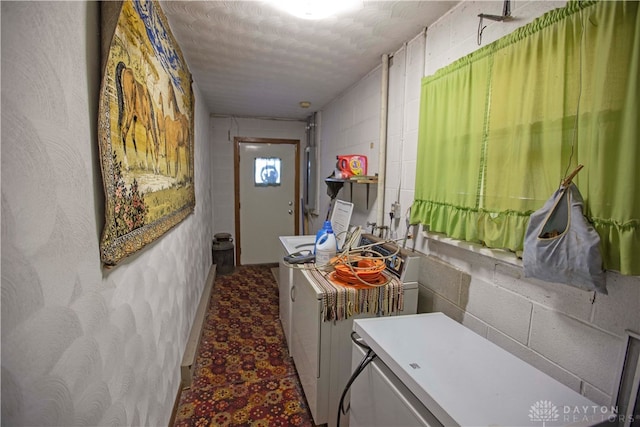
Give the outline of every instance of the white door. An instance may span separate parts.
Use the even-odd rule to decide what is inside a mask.
[[[246,138],[236,137],[236,254],[239,265],[253,264],[278,263],[280,251],[279,236],[297,235],[298,226],[299,200],[299,141],[255,138]]]

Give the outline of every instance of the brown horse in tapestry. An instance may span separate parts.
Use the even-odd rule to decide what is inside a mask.
[[[126,141],[130,130],[134,149],[137,161],[138,155],[136,137],[136,124],[141,124],[146,132],[145,166],[147,170],[150,156],[154,173],[158,173],[158,154],[159,143],[156,132],[156,120],[151,96],[146,86],[136,80],[132,69],[127,67],[123,62],[119,62],[116,68],[115,77],[119,111],[118,116],[118,126],[121,132],[124,155],[124,167],[129,170]]]
[[[186,147],[188,144],[188,124],[183,120],[173,118],[169,115],[165,115],[164,110],[163,98],[161,92],[159,101],[160,109],[160,115],[158,119],[158,125],[160,140],[164,139],[164,148],[167,171],[167,175],[171,175],[171,165],[170,154],[175,153],[174,177],[176,176],[179,168],[179,147]]]
[[[180,166],[180,149],[184,147],[187,169],[186,180],[191,179],[190,150],[190,124],[187,116],[180,112],[172,84],[169,81],[168,86],[169,106],[173,111],[173,118],[169,115],[165,115],[164,110],[162,94],[160,96],[161,117],[158,121],[158,126],[161,132],[164,136],[165,150],[167,169],[167,174],[171,174],[169,153],[175,153],[175,159],[174,176],[177,176]]]

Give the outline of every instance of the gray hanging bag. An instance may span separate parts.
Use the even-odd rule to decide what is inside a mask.
[[[568,179],[540,209],[531,215],[525,236],[523,256],[524,276],[551,282],[562,283],[586,290],[607,294],[600,247],[600,236],[583,215],[583,199],[577,187]]]

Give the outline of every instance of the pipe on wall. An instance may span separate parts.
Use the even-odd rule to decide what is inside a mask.
[[[382,61],[381,97],[380,117],[379,158],[377,193],[377,216],[376,223],[378,227],[382,227],[384,224],[385,182],[387,137],[387,127],[388,119],[387,115],[388,105],[389,73],[389,54],[382,54]]]
[[[408,80],[407,75],[408,60],[409,56],[408,48],[408,44],[406,41],[403,45],[404,55],[403,78],[403,86],[400,107],[400,142],[399,146],[400,150],[399,174],[398,185],[395,201],[396,203],[400,203],[400,196],[402,184],[402,174],[404,163],[403,155],[405,142],[405,112]]]

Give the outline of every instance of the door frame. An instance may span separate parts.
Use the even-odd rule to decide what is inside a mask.
[[[295,146],[295,184],[294,221],[295,235],[299,235],[300,195],[300,140],[296,139],[278,139],[270,138],[242,137],[236,136],[234,139],[234,193],[235,201],[234,205],[235,225],[235,256],[237,265],[241,265],[241,238],[240,215],[240,143],[267,144],[289,144]]]

